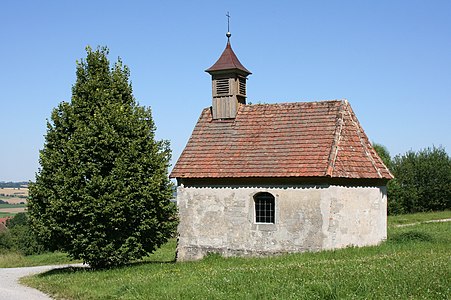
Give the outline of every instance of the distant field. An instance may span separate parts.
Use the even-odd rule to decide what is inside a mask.
[[[11,207],[9,208],[0,208],[0,212],[9,213],[15,214],[16,213],[23,212],[27,209],[24,207]]]
[[[29,193],[28,188],[0,188],[0,194],[5,194],[5,196],[21,196],[28,197]]]
[[[0,204],[0,209],[11,208],[25,208],[26,206],[26,204]]]
[[[2,200],[11,204],[27,203],[27,199],[25,198],[9,197],[1,197],[0,195],[0,200]]]
[[[5,216],[16,214],[20,212],[24,212],[26,209],[26,204],[0,204],[0,214],[9,214]]]
[[[14,216],[15,214],[7,212],[4,212],[0,211],[0,218],[11,217],[9,216]]]
[[[29,193],[28,188],[0,188],[0,200],[6,201],[7,202],[11,204],[26,203],[27,203],[27,199],[29,195]]]

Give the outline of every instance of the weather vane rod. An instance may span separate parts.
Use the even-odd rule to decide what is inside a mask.
[[[230,28],[230,15],[228,11],[226,15],[228,19],[228,29],[226,35],[229,39],[231,37]]]

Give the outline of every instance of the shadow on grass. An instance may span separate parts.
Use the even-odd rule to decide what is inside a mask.
[[[433,236],[428,233],[423,232],[419,231],[415,231],[410,231],[392,234],[389,238],[388,241],[396,243],[417,242],[432,242],[433,240]]]
[[[89,267],[87,266],[83,266],[75,267],[77,266],[72,266],[70,267],[58,268],[47,271],[36,275],[38,277],[43,277],[61,274],[66,274],[80,272],[84,272],[91,271],[93,270]]]
[[[140,261],[132,262],[125,264],[117,266],[106,268],[95,269],[88,266],[89,265],[83,266],[73,266],[53,269],[37,275],[40,277],[43,277],[61,274],[66,274],[82,272],[92,272],[112,270],[119,270],[125,268],[145,265],[162,264],[174,264],[176,263],[175,259],[171,261]]]

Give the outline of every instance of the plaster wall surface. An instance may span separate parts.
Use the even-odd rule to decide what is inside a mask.
[[[180,218],[177,257],[178,261],[199,259],[212,251],[224,256],[247,255],[264,255],[289,252],[315,251],[353,246],[375,245],[386,238],[386,207],[387,199],[385,186],[350,187],[349,186],[323,185],[303,185],[292,187],[279,186],[275,187],[251,187],[241,186],[219,187],[187,187],[179,186],[177,198]],[[255,223],[254,196],[259,192],[270,192],[275,198],[275,224]]]

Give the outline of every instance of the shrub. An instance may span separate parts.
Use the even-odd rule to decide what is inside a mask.
[[[451,159],[443,148],[432,147],[416,152],[410,151],[403,155],[396,156],[393,161],[393,172],[396,179],[389,184],[389,201],[395,201],[398,203],[389,205],[393,213],[409,213],[429,211],[438,211],[447,209],[451,209]]]
[[[446,152],[444,148],[438,147],[427,148],[416,152],[410,151],[403,155],[398,155],[392,160],[389,153],[384,146],[375,143],[373,147],[386,165],[395,177],[393,180],[389,181],[387,186],[388,192],[388,214],[392,215],[396,214],[411,213],[429,211],[438,211],[451,209],[451,159]]]
[[[6,225],[6,230],[0,233],[0,250],[7,251],[17,251],[25,255],[39,254],[45,251],[44,246],[40,243],[38,241],[36,236],[29,226],[29,222],[28,217],[26,213],[18,213],[12,218],[7,220]]]
[[[9,251],[14,247],[11,239],[11,235],[9,231],[7,230],[2,230],[4,231],[0,231],[0,253]]]

